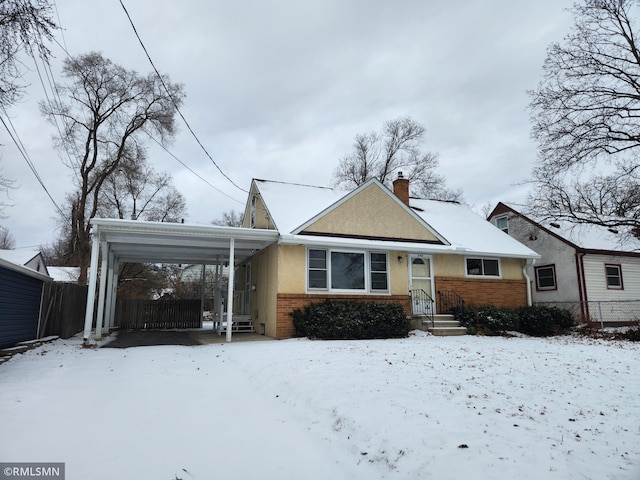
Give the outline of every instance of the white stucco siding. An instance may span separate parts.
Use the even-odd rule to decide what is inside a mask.
[[[601,255],[585,255],[583,259],[586,283],[587,297],[589,301],[624,300],[640,300],[640,258],[630,257],[620,257]],[[605,266],[606,264],[616,265],[620,265],[622,272],[623,289],[618,289],[607,288]]]
[[[512,217],[509,221],[509,234],[516,239],[542,256],[536,261],[535,265],[527,267],[527,272],[532,282],[533,302],[576,302],[580,300],[577,277],[575,249],[566,243],[553,236],[548,234],[520,218]],[[557,290],[537,290],[535,267],[546,266],[553,265],[555,269]]]

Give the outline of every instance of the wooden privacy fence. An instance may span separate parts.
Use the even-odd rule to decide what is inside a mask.
[[[162,300],[158,301],[148,300],[117,300],[115,323],[120,329],[169,329],[202,328],[202,320],[201,301],[197,299]]]
[[[39,338],[56,335],[62,338],[68,338],[82,331],[84,326],[88,287],[69,283],[46,282],[44,288],[40,323],[38,335]]]

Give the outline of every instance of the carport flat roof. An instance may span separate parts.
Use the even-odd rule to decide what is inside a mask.
[[[107,242],[109,251],[121,262],[148,263],[191,263],[196,264],[215,263],[221,257],[226,261],[229,257],[230,240],[234,239],[235,261],[240,262],[254,253],[277,241],[279,233],[275,230],[270,230],[181,223],[170,223],[129,220],[95,218],[91,220],[94,236],[98,236],[101,242]]]

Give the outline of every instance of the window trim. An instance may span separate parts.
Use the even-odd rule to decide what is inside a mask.
[[[378,251],[368,251],[369,269],[369,292],[378,294],[379,293],[390,293],[390,273],[389,254],[388,252]],[[373,271],[371,266],[372,262],[371,256],[375,254],[384,255],[385,257],[385,268],[384,272],[386,275],[386,289],[373,289],[373,273],[381,273],[384,271]]]
[[[497,279],[501,279],[502,277],[501,259],[496,257],[465,257],[464,264],[465,278],[472,278]],[[498,271],[498,275],[488,275],[484,274],[484,261],[486,260],[497,261]],[[482,261],[482,266],[483,274],[470,274],[468,268],[468,260],[478,260]]]
[[[305,283],[306,293],[328,293],[364,295],[387,295],[391,293],[390,256],[388,251],[351,249],[345,248],[331,248],[327,247],[323,248],[309,246],[306,250]],[[364,258],[364,289],[335,289],[331,287],[331,263],[332,253],[351,253],[362,254]],[[313,250],[325,251],[326,267],[324,270],[326,274],[326,287],[322,288],[314,287],[309,287],[309,275],[310,269],[309,252]],[[373,289],[371,262],[371,254],[383,254],[386,258],[385,271],[387,279],[387,289]]]
[[[624,290],[624,286],[622,268],[622,264],[605,264],[605,282],[608,290]],[[619,283],[620,282],[619,286],[609,284],[609,275],[606,268],[616,268],[618,272]]]
[[[536,291],[552,291],[558,289],[557,282],[556,269],[555,264],[550,264],[548,265],[543,265],[534,267],[534,272],[536,287]],[[538,272],[543,269],[551,269],[553,278],[553,286],[547,287],[540,286]]]
[[[504,232],[504,233],[509,234],[509,216],[507,215],[501,215],[494,218],[494,225],[499,229]],[[498,221],[500,221],[501,220],[505,220],[506,222],[506,228],[502,228],[498,225]]]
[[[306,280],[306,291],[317,291],[324,292],[329,290],[329,269],[328,265],[330,262],[330,258],[328,258],[328,253],[327,249],[315,248],[307,248],[306,257],[306,266],[305,270]],[[310,253],[312,250],[323,251],[325,255],[325,268],[313,268],[313,271],[321,271],[325,272],[325,287],[310,287],[310,273],[312,270],[310,264]]]

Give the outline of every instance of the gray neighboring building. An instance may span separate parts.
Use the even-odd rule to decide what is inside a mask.
[[[640,320],[640,239],[634,237],[622,239],[615,230],[595,225],[577,225],[559,221],[537,222],[501,201],[490,214],[488,220],[500,229],[541,255],[534,265],[528,267],[528,273],[531,279],[534,303],[556,303],[566,307],[575,306],[582,321],[592,321],[612,326]]]

